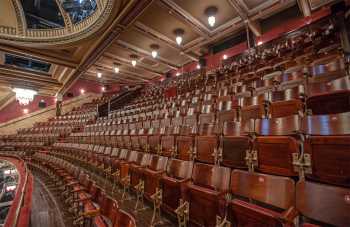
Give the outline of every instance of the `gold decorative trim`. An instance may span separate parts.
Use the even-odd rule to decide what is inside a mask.
[[[19,26],[15,35],[13,29],[9,29],[4,27],[0,27],[0,41],[12,42],[21,45],[31,45],[29,46],[38,45],[50,45],[65,44],[77,41],[86,38],[101,28],[108,19],[112,12],[113,7],[116,1],[114,0],[100,0],[95,12],[81,22],[74,24],[70,26],[71,20],[67,21],[66,20],[65,16],[69,17],[69,15],[62,14],[64,18],[66,25],[64,28],[48,29],[26,29],[26,25],[25,20],[23,21],[24,16],[23,11],[19,4],[18,6],[19,0],[12,0],[16,13],[17,19],[22,23],[18,25]]]
[[[24,11],[23,11],[21,3],[20,4],[19,0],[11,0],[12,4],[14,8],[17,20],[17,30],[16,35],[24,35],[27,27],[25,18]]]

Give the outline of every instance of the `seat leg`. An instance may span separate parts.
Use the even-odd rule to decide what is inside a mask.
[[[175,210],[176,216],[177,214],[178,223],[178,227],[187,227],[188,222],[189,218],[189,204],[188,202],[183,200],[184,199],[180,199],[180,203],[179,207]]]
[[[127,176],[121,180],[121,182],[123,186],[123,190],[122,197],[120,201],[123,202],[131,199],[130,194],[130,190],[131,178],[129,174],[128,176]]]
[[[151,198],[153,201],[153,213],[151,223],[151,227],[154,227],[158,225],[162,225],[164,223],[161,216],[161,212],[162,196],[162,190],[158,188],[157,188],[155,193],[151,196]]]
[[[220,216],[216,216],[216,227],[232,227],[232,226],[231,222],[228,221],[226,215],[225,218],[222,219]]]
[[[140,180],[138,184],[135,187],[136,191],[137,199],[134,209],[135,213],[139,211],[145,210],[146,209],[144,205],[144,181],[142,180]]]

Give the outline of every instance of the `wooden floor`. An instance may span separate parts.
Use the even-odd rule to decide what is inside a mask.
[[[68,227],[72,226],[71,218],[64,209],[64,205],[56,198],[60,198],[59,192],[51,187],[50,183],[42,172],[32,169],[33,174],[37,179],[35,185],[34,200],[32,216],[32,227],[39,227],[43,226],[52,227],[60,227],[64,226]],[[90,172],[90,176],[95,180],[100,187],[104,188],[106,193],[116,199],[120,208],[134,216],[136,220],[137,227],[150,227],[153,213],[153,204],[146,201],[144,201],[145,209],[135,212],[136,196],[134,192],[128,193],[129,200],[122,201],[122,192],[121,188],[116,189],[113,194],[112,191],[113,187],[109,181],[107,181],[102,177],[94,173]],[[152,226],[155,227],[176,227],[177,223],[175,218],[162,213],[162,221],[163,222]],[[38,179],[47,184],[47,188],[56,199],[56,205],[52,202],[44,192],[46,191]],[[63,215],[54,215],[58,213],[57,207]]]
[[[43,184],[38,178],[39,177],[34,177],[35,181],[34,182],[34,186],[32,206],[31,219],[31,227],[63,227],[65,226],[63,218],[60,214],[59,208]]]

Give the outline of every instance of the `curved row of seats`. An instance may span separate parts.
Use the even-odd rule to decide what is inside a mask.
[[[125,227],[131,227],[136,226],[134,218],[118,208],[118,203],[112,198],[106,195],[103,189],[99,188],[92,180],[90,180],[88,175],[78,167],[74,166],[63,160],[52,157],[44,153],[36,153],[33,157],[31,165],[47,174],[61,192],[62,199],[63,199],[68,211],[73,214],[75,218],[73,222],[74,225],[80,225],[84,226],[89,224],[95,226],[102,227],[106,226]]]
[[[84,146],[74,146],[74,144],[58,144],[50,154],[71,161],[110,180],[114,184],[119,184],[123,187],[129,187],[137,191],[141,181],[143,185],[142,194],[147,199],[154,202],[155,196],[161,196],[161,206],[164,210],[173,214],[180,212],[181,200],[188,202],[189,221],[197,226],[215,226],[217,215],[239,227],[245,223],[259,225],[270,223],[269,226],[278,226],[282,224],[292,225],[298,215],[308,218],[315,223],[321,222],[341,226],[348,226],[350,220],[347,214],[350,204],[350,188],[344,188],[306,180],[302,178],[296,184],[291,178],[236,169],[231,170],[227,167],[177,159],[148,153],[126,150],[106,148],[111,153],[97,153],[88,150],[84,150]],[[328,201],[320,206],[317,201]],[[321,211],[335,209],[325,214]],[[309,222],[305,219],[300,219],[301,222]],[[203,211],[201,207],[207,207]]]
[[[158,87],[154,86],[144,89],[139,97],[105,117],[98,118],[95,124],[87,125],[83,131],[73,132],[52,145],[48,154],[35,154],[34,163],[44,168],[52,177],[57,166],[64,167],[63,176],[53,177],[63,183],[67,172],[76,179],[80,178],[79,170],[84,169],[110,181],[114,190],[118,187],[136,192],[138,201],[142,197],[153,202],[155,210],[161,209],[177,216],[180,226],[188,222],[193,226],[225,226],[228,222],[238,226],[295,226],[326,225],[349,226],[350,190],[349,146],[350,124],[350,91],[349,66],[345,61],[339,48],[339,39],[331,25],[326,24],[324,29],[286,40],[281,40],[269,48],[257,48],[255,53],[242,54],[229,71],[206,76],[180,77]],[[168,96],[164,93],[167,88],[174,88],[175,92]],[[50,170],[50,164],[56,167]],[[79,185],[85,184],[83,179]],[[97,197],[89,201],[97,201]]]

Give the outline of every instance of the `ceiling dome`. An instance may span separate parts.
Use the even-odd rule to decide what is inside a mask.
[[[12,42],[18,45],[45,46],[71,43],[88,37],[90,35],[95,33],[105,24],[112,12],[112,10],[118,1],[110,0],[2,0],[0,3],[0,42]]]

